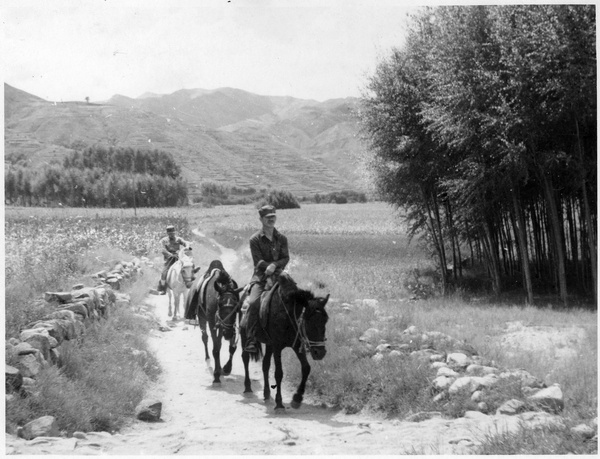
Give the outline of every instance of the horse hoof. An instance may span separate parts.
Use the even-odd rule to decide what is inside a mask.
[[[221,382],[219,381],[213,381],[212,385],[215,386],[219,386],[219,387],[221,386]]]
[[[286,408],[283,406],[276,406],[274,409],[275,413],[279,414],[284,413]]]
[[[290,404],[292,408],[296,409],[300,408],[300,407],[302,403],[300,402],[292,401],[291,404]]]
[[[250,393],[250,394],[253,393],[252,389],[250,388],[246,388],[244,391],[245,394]]]

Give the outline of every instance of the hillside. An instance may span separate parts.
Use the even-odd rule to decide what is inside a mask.
[[[190,196],[195,195],[202,181],[215,181],[239,187],[286,189],[299,196],[349,189],[361,190],[356,161],[362,148],[357,136],[357,124],[351,113],[357,100],[351,98],[320,102],[284,97],[262,96],[231,88],[180,90],[168,95],[146,93],[135,99],[117,94],[103,103],[69,102],[49,102],[5,84],[5,160],[20,159],[39,164],[62,156],[69,151],[91,145],[158,149],[170,152],[181,167],[183,174],[190,186]]]

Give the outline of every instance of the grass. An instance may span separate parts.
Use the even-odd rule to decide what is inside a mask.
[[[344,204],[303,204],[301,209],[279,210],[277,228],[289,237],[291,258],[288,270],[303,288],[309,288],[319,294],[331,293],[332,300],[329,306],[328,353],[323,361],[311,362],[312,370],[306,393],[349,412],[372,411],[400,418],[419,411],[440,411],[450,417],[462,415],[471,403],[466,398],[434,403],[429,389],[433,374],[422,362],[408,358],[386,358],[379,363],[370,359],[371,353],[358,339],[369,327],[379,328],[383,340],[393,343],[410,324],[424,331],[438,331],[467,342],[482,356],[500,368],[523,368],[548,384],[559,383],[565,395],[565,409],[562,414],[570,426],[597,417],[597,314],[594,308],[555,309],[545,302],[543,307],[526,306],[520,302],[487,298],[484,294],[459,290],[449,297],[410,301],[410,285],[417,273],[428,275],[433,270],[429,253],[414,241],[409,244],[398,216],[385,203]],[[256,209],[251,205],[208,208],[190,207],[183,209],[138,209],[136,218],[131,210],[91,210],[81,216],[84,223],[105,218],[110,219],[129,236],[140,234],[149,256],[156,255],[155,246],[167,221],[177,221],[186,235],[193,239],[190,229],[195,228],[224,246],[236,250],[243,263],[249,263],[248,237],[260,227]],[[577,327],[586,329],[587,339],[576,346],[576,355],[571,359],[559,359],[537,352],[507,353],[502,341],[509,322],[521,321],[524,326]],[[534,432],[523,431],[520,438],[511,439],[495,437],[482,446],[482,454],[558,454],[583,450],[574,447],[568,430],[555,429],[543,431],[544,446],[533,448],[527,438],[534,438]],[[508,379],[485,395],[492,410],[508,398],[522,398],[520,386]],[[285,376],[294,385],[299,377],[299,366],[292,351],[284,351]],[[373,297],[379,301],[378,311],[368,307],[352,307],[350,313],[344,311],[342,304]],[[73,218],[82,213],[83,209],[63,209],[63,218]],[[126,251],[141,244],[132,244],[124,237],[108,245],[122,244]],[[196,260],[203,267],[211,260]],[[240,274],[239,284],[248,280]],[[28,209],[14,213],[32,212]]]

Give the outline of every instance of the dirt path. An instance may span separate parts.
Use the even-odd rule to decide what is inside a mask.
[[[149,392],[149,397],[157,398],[163,405],[161,421],[156,423],[135,421],[120,434],[92,433],[81,439],[36,439],[29,442],[11,437],[7,439],[7,454],[114,455],[209,455],[318,454],[325,455],[348,454],[382,454],[393,455],[412,452],[422,454],[466,454],[481,439],[483,432],[517,428],[519,416],[488,416],[478,413],[469,413],[467,417],[455,420],[436,418],[417,423],[385,420],[363,415],[346,415],[312,401],[307,393],[304,404],[297,410],[289,407],[293,390],[283,387],[283,400],[288,409],[283,413],[276,415],[273,402],[265,403],[262,399],[262,375],[259,363],[251,363],[253,394],[243,394],[243,369],[240,350],[235,354],[232,375],[223,377],[221,386],[212,386],[212,363],[204,361],[200,330],[183,322],[170,322],[167,316],[167,298],[163,296],[149,296],[145,306],[153,310],[160,323],[169,327],[170,331],[154,330],[148,340],[163,368],[161,379]],[[234,261],[234,252],[224,252],[226,264]],[[227,358],[227,346],[223,346],[223,359]],[[209,241],[214,250],[214,241]]]

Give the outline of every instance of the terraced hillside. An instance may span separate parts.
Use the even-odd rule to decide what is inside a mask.
[[[360,166],[357,160],[362,148],[357,136],[357,124],[351,112],[355,102],[352,98],[321,103],[285,97],[260,96],[229,88],[218,90],[184,90],[168,95],[144,95],[136,99],[116,95],[103,103],[65,102],[57,103],[46,101],[5,84],[5,160],[19,158],[37,165],[62,156],[69,151],[91,145],[158,149],[170,152],[181,167],[190,187],[190,196],[196,194],[202,181],[214,181],[242,187],[286,189],[299,196],[349,189],[363,189],[356,173]]]

